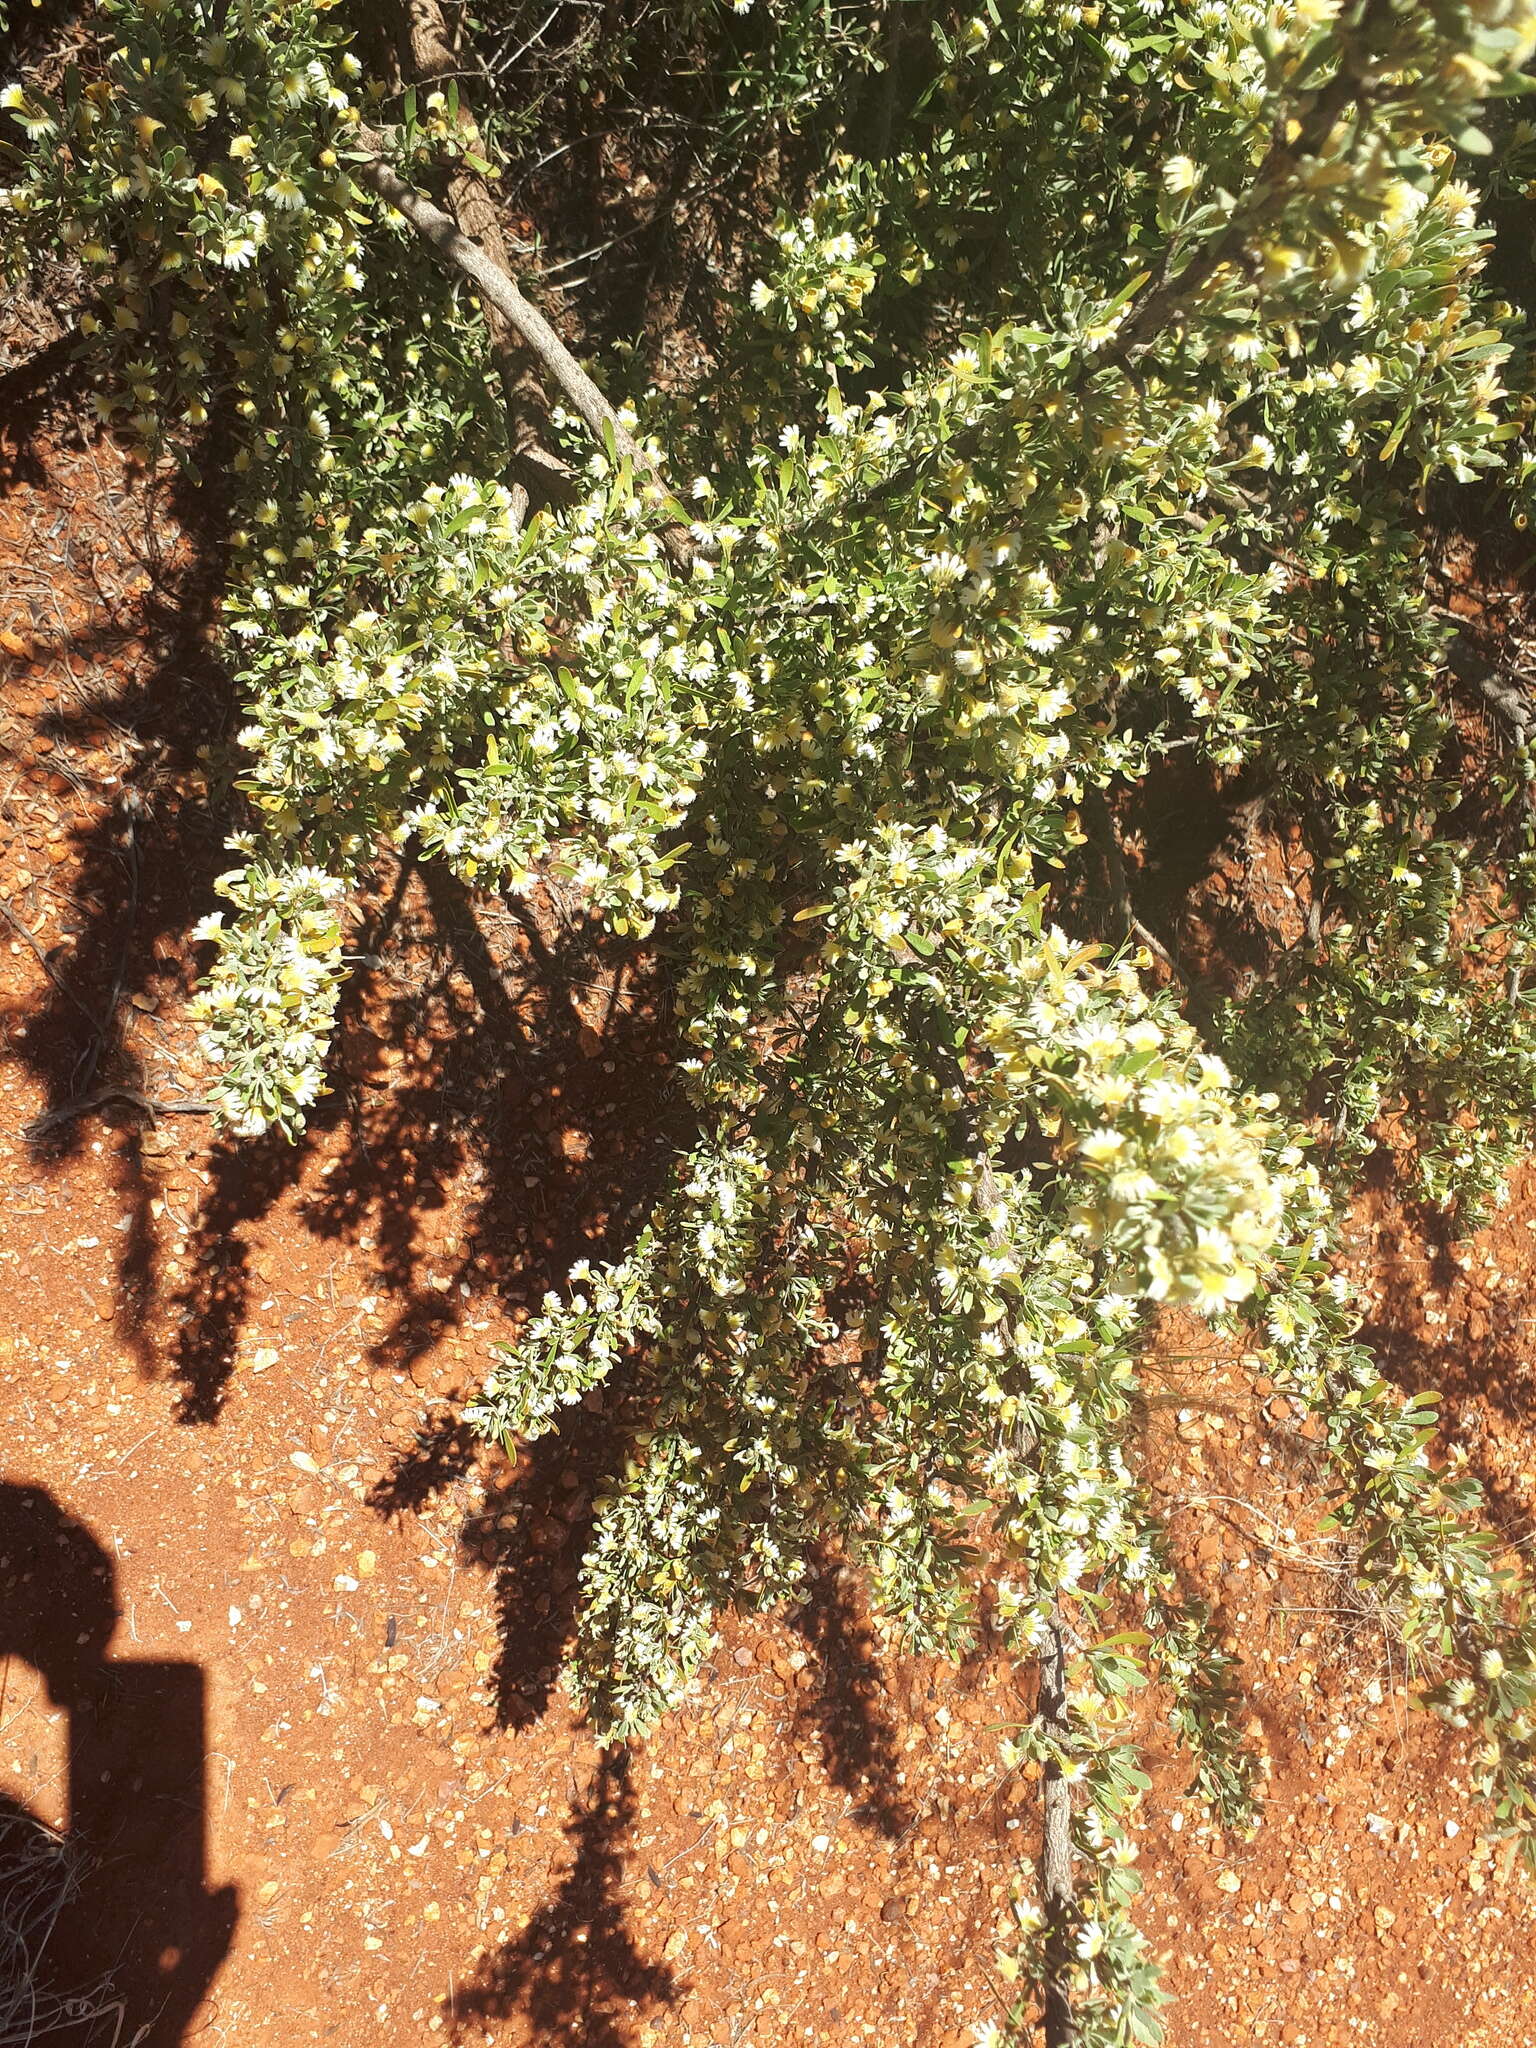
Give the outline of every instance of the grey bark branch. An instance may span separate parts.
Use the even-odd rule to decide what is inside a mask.
[[[1080,811],[1104,855],[1112,888],[1129,934],[1147,948],[1181,988],[1188,989],[1184,972],[1170,950],[1137,914],[1125,860],[1113,814],[1102,791],[1090,785],[1085,791]]]
[[[1077,2037],[1071,1998],[1072,1925],[1074,1902],[1071,1831],[1071,1791],[1054,1756],[1046,1762],[1042,1778],[1043,1843],[1041,1861],[1042,1904],[1046,1922],[1045,1976],[1042,1988],[1045,2048],[1071,2048]],[[1044,1730],[1058,1740],[1064,1740],[1068,1731],[1066,1704],[1066,1655],[1062,1624],[1053,1612],[1040,1653],[1037,1719]]]
[[[1495,668],[1487,663],[1463,634],[1458,634],[1449,644],[1446,651],[1447,664],[1457,678],[1477,692],[1489,706],[1513,727],[1518,737],[1523,741],[1529,738],[1533,721],[1533,706],[1524,691],[1503,679]]]
[[[1146,355],[1163,330],[1183,313],[1222,267],[1242,262],[1250,252],[1254,237],[1270,224],[1298,190],[1305,160],[1318,155],[1352,103],[1363,112],[1370,98],[1366,77],[1377,21],[1390,12],[1390,0],[1367,0],[1362,16],[1342,42],[1339,69],[1300,118],[1299,133],[1291,137],[1284,113],[1254,179],[1225,229],[1201,246],[1180,271],[1158,279],[1132,307],[1100,361],[1131,369]]]
[[[526,355],[512,326],[501,313],[487,304],[485,315],[492,348],[498,363],[512,445],[512,520],[520,527],[529,512],[532,493],[541,502],[570,494],[572,482],[563,466],[538,447],[533,420],[534,378]],[[489,261],[504,273],[512,271],[506,241],[486,177],[474,167],[474,154],[482,145],[470,106],[460,97],[457,120],[468,150],[448,175],[447,189],[452,218],[463,233],[482,248]],[[438,0],[408,0],[402,11],[402,55],[419,86],[442,84],[455,75],[456,58],[451,31]]]
[[[483,249],[463,233],[449,215],[400,177],[382,157],[372,153],[356,163],[356,176],[409,222],[447,263],[468,278],[482,298],[502,316],[601,443],[610,430],[618,452],[634,464],[638,472],[656,477],[655,464],[619,420],[611,405],[544,316],[524,296],[507,273],[493,262]]]
[[[1071,1834],[1072,1794],[1058,1761],[1052,1756],[1042,1774],[1042,1848],[1040,1871],[1042,1907],[1045,1919],[1044,1980],[1041,1988],[1045,2048],[1073,2048],[1078,2038],[1071,1993],[1075,1893]],[[1070,1731],[1067,1709],[1067,1634],[1058,1599],[1054,1599],[1039,1653],[1036,1722],[1055,1744],[1065,1745]],[[992,1209],[999,1194],[990,1162],[984,1159],[977,1184],[983,1208]],[[1030,1458],[1038,1448],[1034,1430],[1021,1424],[1015,1441],[1020,1457]],[[993,1229],[993,1243],[1001,1242],[1001,1231]]]
[[[1164,266],[1132,301],[1114,336],[1102,350],[1081,360],[1080,370],[1090,374],[1114,368],[1133,376],[1165,331],[1186,313],[1221,269],[1251,262],[1258,237],[1280,216],[1299,188],[1305,161],[1322,151],[1335,127],[1353,104],[1363,117],[1371,100],[1365,72],[1378,20],[1390,12],[1391,0],[1366,0],[1364,11],[1340,50],[1340,69],[1298,117],[1300,129],[1293,138],[1284,112],[1263,160],[1225,227],[1197,248],[1177,272],[1169,267],[1172,251],[1165,252]],[[876,502],[898,496],[918,478],[920,463],[909,463],[871,493]],[[983,429],[972,426],[953,437],[941,450],[951,460],[974,455],[983,442]]]
[[[602,444],[610,433],[616,453],[665,493],[669,487],[654,461],[618,418],[612,406],[545,317],[525,297],[510,276],[439,207],[403,179],[374,148],[379,138],[364,130],[358,138],[370,153],[354,161],[357,177],[403,217],[446,262],[469,280],[486,305],[499,314]],[[659,536],[674,567],[688,569],[698,550],[685,525],[674,521]]]

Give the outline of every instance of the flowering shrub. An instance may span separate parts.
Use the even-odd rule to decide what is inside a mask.
[[[479,888],[522,891],[542,869],[566,875],[617,933],[661,947],[671,966],[694,1135],[631,1251],[610,1269],[580,1268],[488,1375],[471,1417],[489,1436],[538,1436],[588,1391],[621,1373],[645,1425],[597,1503],[571,1680],[608,1735],[642,1731],[688,1688],[724,1602],[793,1598],[829,1538],[860,1559],[890,1625],[928,1648],[964,1642],[983,1553],[1002,1557],[995,1609],[1022,1654],[1069,1626],[1077,1643],[1068,1715],[1017,1739],[1077,1789],[1071,1965],[1083,2042],[1157,2039],[1155,1972],[1129,1918],[1139,1773],[1122,1734],[1128,1693],[1155,1671],[1211,1800],[1235,1823],[1251,1802],[1229,1672],[1200,1612],[1182,1604],[1127,1446],[1147,1315],[1164,1302],[1264,1329],[1266,1369],[1319,1419],[1337,1485],[1335,1514],[1448,1716],[1478,1733],[1477,1767],[1510,1831],[1530,1826],[1536,1641],[1524,1592],[1495,1569],[1472,1482],[1427,1460],[1432,1409],[1402,1406],[1371,1367],[1330,1264],[1329,1198],[1397,1113],[1423,1190],[1475,1214],[1528,1131],[1536,1038],[1517,989],[1534,934],[1523,751],[1491,828],[1468,818],[1443,629],[1425,596],[1421,491],[1500,464],[1504,336],[1482,301],[1476,195],[1458,168],[1486,145],[1475,116],[1533,44],[1525,0],[1246,0],[1176,12],[1159,0],[994,0],[885,50],[881,8],[827,10],[828,32],[901,88],[888,149],[865,161],[833,135],[812,188],[767,237],[714,364],[694,388],[639,395],[629,418],[657,469],[589,451],[574,504],[522,521],[476,307],[357,175],[378,126],[408,177],[466,146],[451,105],[393,106],[351,53],[340,7],[113,0],[94,63],[2,95],[23,136],[5,197],[11,259],[69,249],[84,270],[101,417],[153,453],[195,464],[216,421],[237,496],[225,641],[247,708],[242,832],[199,1008],[225,1114],[242,1130],[295,1129],[320,1090],[345,957],[346,896],[384,844],[410,839]],[[1183,1007],[1137,934],[1116,807],[1186,762],[1220,803],[1258,800],[1306,849],[1306,936],[1267,932],[1261,973],[1239,1001]],[[741,132],[789,118],[769,79],[779,22],[803,52],[808,16],[761,2],[717,20]],[[794,125],[834,128],[839,65],[798,70]]]

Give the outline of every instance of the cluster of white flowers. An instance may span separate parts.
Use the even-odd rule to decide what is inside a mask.
[[[651,1283],[659,1253],[653,1233],[644,1232],[624,1260],[601,1271],[583,1260],[570,1269],[568,1295],[546,1294],[541,1313],[529,1323],[518,1344],[488,1376],[478,1401],[469,1411],[470,1419],[496,1435],[533,1440],[555,1425],[562,1409],[574,1405],[585,1393],[601,1384],[632,1345],[658,1331]]]
[[[231,923],[222,912],[210,914],[194,928],[194,939],[216,942],[221,950],[192,1007],[204,1048],[219,1068],[212,1089],[239,1135],[255,1136],[274,1123],[285,1124],[317,1100],[325,1088],[325,1065],[343,973],[342,880],[304,863],[285,868],[254,863],[223,875],[216,887],[235,912]]]
[[[777,228],[774,266],[750,286],[750,305],[788,334],[811,330],[816,351],[828,361],[839,360],[838,338],[848,316],[857,314],[876,281],[871,238],[879,216],[870,190],[864,183],[846,179],[823,186],[805,214],[785,218]]]

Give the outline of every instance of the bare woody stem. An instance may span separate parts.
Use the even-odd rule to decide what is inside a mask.
[[[1242,263],[1252,252],[1254,238],[1280,214],[1299,186],[1305,163],[1322,152],[1335,128],[1352,104],[1363,116],[1371,97],[1369,72],[1374,34],[1381,18],[1390,13],[1389,0],[1365,0],[1353,29],[1341,37],[1339,69],[1303,113],[1283,110],[1262,164],[1227,227],[1203,245],[1180,271],[1157,280],[1133,306],[1099,363],[1132,367],[1145,356],[1165,328],[1183,314],[1221,268]]]
[[[356,176],[410,223],[447,263],[468,278],[482,298],[502,316],[601,443],[610,432],[617,451],[645,475],[656,476],[655,464],[618,418],[610,404],[544,316],[524,296],[506,272],[496,265],[479,245],[463,234],[449,215],[400,177],[381,156],[372,154],[356,162]]]
[[[1071,1831],[1071,1792],[1056,1755],[1046,1761],[1041,1781],[1043,1838],[1040,1872],[1045,1929],[1045,1963],[1042,1990],[1044,2048],[1071,2048],[1078,2037],[1071,2000],[1072,1923],[1074,1903]],[[1066,1701],[1066,1657],[1062,1625],[1054,1612],[1047,1624],[1039,1658],[1038,1722],[1047,1735],[1062,1743],[1068,1732]]]
[[[559,501],[576,487],[563,463],[539,445],[534,413],[543,408],[536,377],[514,328],[489,302],[485,307],[487,329],[503,387],[513,452],[511,471],[514,521],[521,526],[532,502]],[[468,148],[448,172],[447,201],[454,222],[498,270],[510,277],[512,268],[500,219],[485,173],[476,167],[482,142],[471,110],[460,90],[457,107],[458,126]],[[458,59],[440,0],[406,0],[400,11],[399,56],[418,85],[431,86],[456,74]]]
[[[365,129],[358,138],[370,153],[353,160],[357,178],[403,216],[446,263],[467,278],[486,305],[502,317],[550,380],[574,408],[600,444],[608,444],[657,490],[669,494],[669,485],[652,458],[619,419],[611,405],[546,318],[526,298],[509,275],[439,207],[403,179],[376,149],[379,138]],[[659,535],[670,562],[682,572],[690,569],[698,550],[686,525],[674,520]]]
[[[1041,1778],[1042,1843],[1040,1882],[1045,1934],[1042,1987],[1044,2048],[1074,2048],[1078,2035],[1072,2001],[1071,1978],[1075,1892],[1073,1867],[1071,1786],[1062,1772],[1059,1754],[1068,1741],[1066,1636],[1058,1597],[1053,1599],[1038,1655],[1037,1724],[1050,1741],[1050,1751]],[[993,1208],[999,1193],[990,1163],[984,1163],[978,1186],[983,1209]],[[1039,1447],[1034,1430],[1025,1426],[1018,1431],[1017,1447],[1021,1457],[1030,1458]],[[993,1230],[993,1243],[1001,1242],[1001,1231]]]

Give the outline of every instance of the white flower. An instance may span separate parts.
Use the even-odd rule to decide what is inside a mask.
[[[1363,354],[1355,356],[1344,370],[1343,379],[1348,388],[1357,395],[1363,396],[1374,390],[1382,381],[1383,367],[1379,359],[1370,355]]]
[[[1165,163],[1162,170],[1162,178],[1166,190],[1173,194],[1180,194],[1192,191],[1198,184],[1203,176],[1203,169],[1187,156],[1177,154]]]
[[[43,112],[23,109],[17,113],[17,119],[29,139],[38,140],[49,137],[56,132],[56,125],[51,116]]]
[[[1081,1157],[1093,1164],[1104,1164],[1115,1158],[1124,1148],[1125,1142],[1124,1134],[1109,1127],[1091,1132],[1082,1139],[1078,1148]]]
[[[1351,313],[1348,325],[1357,332],[1370,323],[1377,309],[1377,301],[1373,290],[1369,283],[1362,283],[1352,294],[1350,300]]]

